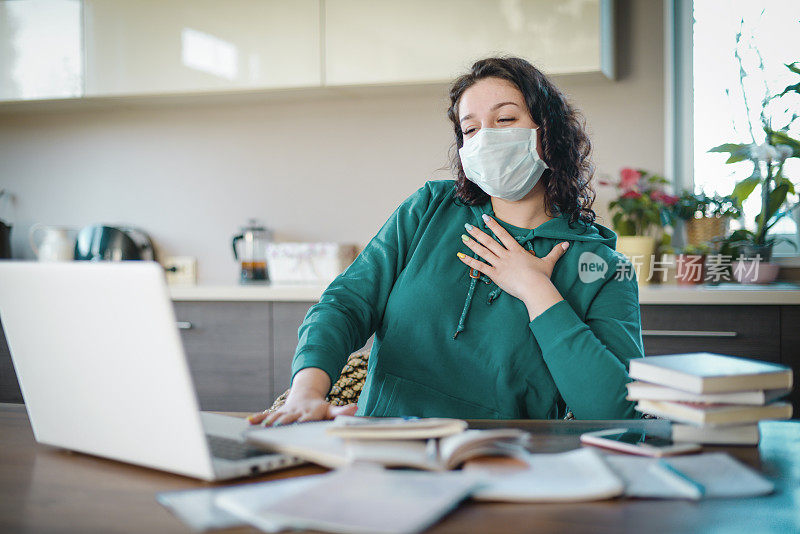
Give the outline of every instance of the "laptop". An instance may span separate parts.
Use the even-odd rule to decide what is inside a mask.
[[[34,262],[9,260],[0,262],[0,315],[34,435],[39,443],[144,466],[209,481],[247,476],[305,463],[300,459],[289,455],[265,452],[246,445],[243,436],[251,425],[244,419],[200,411],[161,265],[153,261],[97,262]]]

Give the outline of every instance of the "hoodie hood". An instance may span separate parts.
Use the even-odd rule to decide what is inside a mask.
[[[533,229],[521,228],[502,221],[496,218],[490,200],[483,204],[469,206],[473,220],[469,222],[491,236],[495,235],[487,226],[482,216],[486,214],[492,217],[502,226],[527,250],[532,253],[534,239],[539,238],[573,242],[577,241],[604,244],[613,250],[616,245],[617,236],[613,231],[602,225],[595,223],[588,225],[579,222],[570,223],[567,216],[557,216]],[[490,291],[487,301],[489,305],[503,292],[488,276],[470,268],[470,283],[461,315],[453,339],[465,328],[465,324],[477,283],[480,281],[495,287]],[[481,260],[477,254],[473,252],[472,257]]]

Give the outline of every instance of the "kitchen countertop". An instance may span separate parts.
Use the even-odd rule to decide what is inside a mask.
[[[640,304],[690,304],[694,305],[709,304],[742,305],[800,305],[800,285],[788,283],[777,283],[766,285],[745,285],[733,283],[722,283],[717,285],[684,286],[670,285],[653,285],[644,287],[640,286],[639,295]]]
[[[752,286],[729,283],[725,283],[715,286],[707,285],[697,286],[656,285],[640,287],[640,304],[683,304],[690,305],[711,304],[734,305],[800,305],[800,286],[788,283],[778,283],[761,286]],[[246,286],[226,285],[170,286],[171,300],[182,301],[299,301],[312,302],[317,301],[328,285],[298,284],[274,284]]]
[[[172,300],[181,301],[318,301],[322,293],[328,285],[310,284],[264,284],[242,285],[230,284],[232,285],[219,285],[169,286],[169,290]]]

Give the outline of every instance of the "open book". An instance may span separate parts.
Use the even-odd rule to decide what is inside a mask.
[[[363,433],[368,439],[344,438],[334,435],[347,426],[337,419],[332,421],[320,421],[249,430],[246,435],[247,442],[263,449],[293,455],[326,467],[335,468],[358,462],[375,463],[390,467],[409,467],[437,471],[453,469],[468,459],[488,455],[503,455],[512,456],[523,449],[529,438],[528,433],[518,429],[462,430],[467,424],[462,421],[461,431],[438,438],[387,439],[380,428],[377,434]],[[422,420],[418,420],[415,425],[410,425],[410,436],[428,435],[433,431],[435,435],[440,434],[440,430],[420,429],[418,425]],[[397,428],[391,432],[403,432]],[[450,429],[453,423],[446,423]]]
[[[450,470],[456,468],[467,460],[481,456],[514,456],[523,452],[530,435],[518,429],[510,429],[468,430],[439,439],[390,441],[384,440],[349,440],[346,444],[346,456],[349,463],[364,462],[375,463],[390,467],[404,466],[435,471]]]

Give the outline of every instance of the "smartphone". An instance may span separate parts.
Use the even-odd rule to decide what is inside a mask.
[[[693,443],[676,443],[668,439],[648,434],[643,430],[618,428],[581,434],[580,441],[586,444],[633,454],[655,457],[669,456],[697,451],[701,450],[701,445]]]

